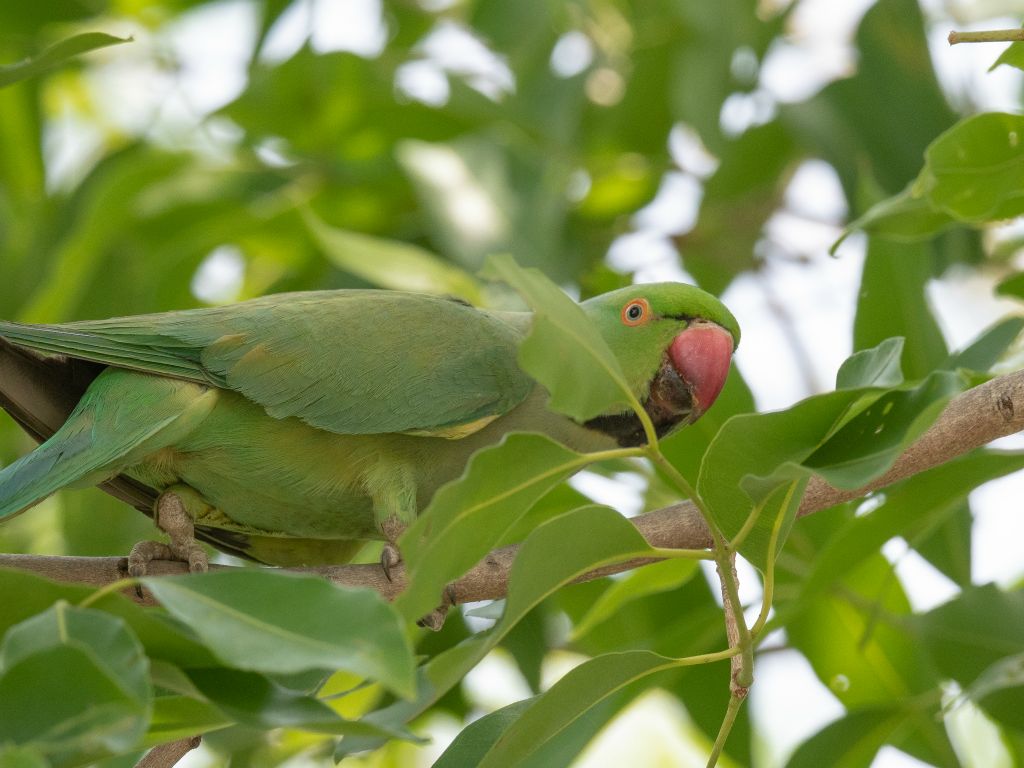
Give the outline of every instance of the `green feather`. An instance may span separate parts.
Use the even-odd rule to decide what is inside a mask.
[[[615,446],[614,436],[546,410],[547,394],[517,366],[518,347],[531,326],[531,313],[489,312],[444,298],[388,291],[344,290],[270,296],[231,306],[49,326],[0,323],[0,336],[15,346],[0,344],[0,403],[18,412],[19,423],[45,424],[68,402],[68,382],[91,379],[97,370],[76,360],[106,365],[61,427],[38,450],[0,471],[0,518],[12,515],[63,487],[108,481],[141,483],[157,492],[186,486],[199,502],[188,507],[205,539],[271,564],[295,565],[347,559],[362,540],[382,537],[385,520],[408,523],[441,485],[460,475],[472,454],[514,430],[541,432],[580,452]],[[714,321],[738,337],[736,322],[718,300],[690,286],[659,284],[624,289],[586,301],[582,306],[617,356],[641,400],[672,339],[696,318]],[[65,357],[46,360],[20,354],[17,371],[31,365],[66,366],[69,376],[35,375],[36,383],[56,382],[46,420],[31,418],[47,394],[4,383],[5,357],[20,347]],[[621,322],[622,307],[638,295],[649,301],[654,319],[640,328]]]

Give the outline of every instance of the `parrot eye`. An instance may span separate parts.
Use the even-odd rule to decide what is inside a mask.
[[[638,298],[625,305],[622,311],[621,318],[623,323],[628,326],[635,326],[647,321],[649,319],[651,312],[649,304],[646,299]]]

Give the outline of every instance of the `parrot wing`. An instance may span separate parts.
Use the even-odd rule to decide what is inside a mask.
[[[535,385],[516,363],[518,348],[529,318],[501,317],[446,298],[390,291],[339,290],[275,295],[230,306],[57,325],[0,324],[0,335],[16,344],[42,351],[211,385],[237,392],[262,406],[275,418],[297,417],[317,428],[347,435],[404,432],[461,437],[514,408]]]

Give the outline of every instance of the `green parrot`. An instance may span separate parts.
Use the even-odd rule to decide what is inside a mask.
[[[368,540],[385,540],[384,570],[399,561],[394,541],[441,485],[459,476],[473,453],[513,431],[541,432],[579,452],[642,444],[646,437],[635,413],[607,413],[582,423],[546,409],[547,392],[517,366],[518,347],[530,329],[533,313],[484,310],[451,298],[383,290],[337,290],[273,295],[229,306],[55,325],[0,322],[0,404],[41,446],[0,471],[0,520],[19,513],[62,488],[96,484],[152,516],[170,538],[170,546],[142,541],[129,558],[131,573],[143,573],[146,561],[160,556],[182,559],[194,570],[206,569],[206,555],[196,538],[229,553],[271,565],[296,566],[346,562]],[[740,330],[734,317],[719,300],[691,285],[664,283],[627,287],[587,300],[580,305],[612,349],[661,436],[697,419],[714,401],[725,382]]]

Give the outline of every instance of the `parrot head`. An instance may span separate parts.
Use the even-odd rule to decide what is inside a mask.
[[[633,391],[651,418],[659,436],[666,435],[678,427],[695,421],[712,405],[724,386],[729,371],[732,355],[739,342],[740,332],[736,319],[718,299],[694,286],[678,283],[655,283],[631,286],[597,296],[582,303],[582,307],[616,355]],[[607,433],[624,446],[638,445],[646,441],[643,429],[635,413],[600,415],[586,422],[586,426]]]

